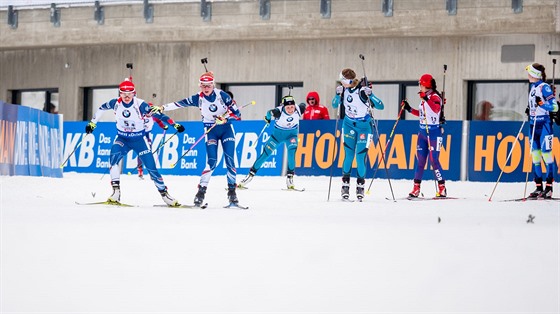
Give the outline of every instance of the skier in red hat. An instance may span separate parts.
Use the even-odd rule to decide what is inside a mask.
[[[409,193],[409,197],[417,198],[420,194],[420,187],[425,166],[429,157],[438,185],[436,195],[438,197],[446,197],[447,193],[441,165],[439,161],[439,155],[443,142],[442,132],[440,124],[440,119],[443,102],[441,94],[437,91],[436,82],[432,75],[428,74],[423,74],[419,80],[419,90],[418,94],[421,100],[418,109],[413,109],[406,100],[404,100],[405,110],[418,117],[420,122],[417,143],[417,157],[418,161],[415,173],[413,190]]]
[[[181,124],[175,123],[169,117],[162,113],[151,113],[151,109],[148,103],[143,100],[136,97],[135,87],[132,81],[128,78],[119,84],[120,97],[109,101],[101,105],[85,128],[87,134],[92,133],[96,127],[96,123],[106,110],[113,110],[116,120],[117,136],[114,140],[110,155],[110,170],[111,182],[113,189],[112,195],[108,198],[107,202],[113,204],[120,204],[120,198],[121,194],[120,185],[120,176],[121,170],[119,164],[123,157],[131,150],[137,153],[141,159],[146,169],[158,190],[164,202],[169,206],[180,206],[179,202],[169,195],[165,184],[162,177],[157,170],[155,161],[145,137],[144,118],[147,115],[152,115],[168,124],[173,126],[179,132],[183,132],[184,128]]]

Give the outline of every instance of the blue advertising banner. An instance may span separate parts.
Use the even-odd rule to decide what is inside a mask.
[[[153,151],[162,144],[160,150],[155,153],[156,163],[161,174],[180,175],[200,175],[206,165],[206,154],[205,139],[200,140],[197,145],[193,146],[203,135],[204,131],[202,122],[180,122],[187,129],[182,133],[175,133],[173,128],[168,129],[164,135],[162,129],[155,125],[152,132]],[[116,136],[115,122],[99,122],[94,132],[88,135],[84,133],[86,122],[65,122],[65,156],[71,152],[83,141],[81,145],[77,148],[75,154],[69,158],[65,171],[100,173],[108,172],[111,146]],[[265,124],[261,121],[238,121],[233,123],[236,133],[236,153],[235,160],[238,174],[243,175],[248,172],[262,150],[264,144],[268,139],[273,127],[269,126],[259,139],[258,136]],[[267,161],[259,171],[259,175],[281,175],[284,146],[281,146]],[[124,158],[123,173],[136,173],[138,164],[135,153],[131,152]],[[221,147],[219,144],[218,156],[219,162],[214,172],[217,175],[226,175],[226,168]]]
[[[1,132],[0,139],[0,175],[17,175],[62,177],[62,170],[60,166],[62,162],[62,131],[61,116],[44,112],[30,107],[0,103],[0,128]]]
[[[529,134],[529,124],[527,121],[521,130],[522,122],[478,121],[471,121],[469,133],[468,166],[468,181],[496,181],[503,170],[502,176],[500,180],[506,182],[525,182],[528,172],[532,172],[532,158],[530,152],[531,133]],[[559,141],[560,135],[560,129],[555,125],[553,128],[554,133],[552,154],[555,161],[555,181],[560,180],[559,170],[560,162],[560,145]],[[529,180],[533,179],[532,173],[529,173]],[[541,161],[544,173],[545,172],[544,163]],[[515,138],[520,131],[519,137]]]
[[[528,147],[530,140],[528,123],[525,125],[515,147],[511,148],[522,122],[470,121],[468,134],[462,135],[463,121],[449,121],[444,125],[443,146],[440,156],[444,178],[448,180],[461,180],[462,158],[467,158],[465,171],[469,181],[496,181],[501,171],[505,172],[500,180],[508,182],[521,182],[525,181],[527,171],[531,171],[531,159]],[[368,169],[366,177],[386,178],[388,174],[391,179],[412,179],[416,168],[416,147],[418,127],[418,120],[403,120],[398,123],[392,138],[388,139],[396,121],[378,121],[379,141],[376,134],[368,152]],[[305,121],[300,122],[299,146],[296,155],[296,174],[330,176],[334,158],[333,176],[340,177],[342,173],[343,150],[339,146],[339,138],[333,135],[336,124],[335,120]],[[179,159],[203,134],[202,124],[198,122],[184,122],[185,132],[174,135],[174,130],[168,130],[163,139],[163,131],[155,125],[153,135],[154,148],[165,140],[165,145],[158,151],[156,162],[162,174],[183,175],[200,175],[206,164],[205,140],[203,139],[183,157]],[[68,161],[64,171],[103,173],[108,171],[110,150],[115,136],[115,124],[107,122],[100,123],[93,134],[85,136],[84,132],[85,122],[65,122],[64,151],[66,156],[83,140],[82,144]],[[239,175],[246,175],[260,153],[272,130],[270,125],[262,137],[256,140],[264,125],[263,121],[239,121],[234,123],[236,131],[236,166]],[[279,150],[269,159],[259,171],[259,175],[281,176],[285,167],[285,146],[281,145]],[[560,128],[554,127],[554,146],[553,155],[556,162],[555,179],[560,180],[558,169],[560,158],[559,142]],[[131,153],[124,159],[124,172],[136,173],[136,156]],[[221,151],[219,151],[220,162],[215,172],[218,176],[226,173]],[[423,180],[433,180],[433,171],[426,167]],[[509,162],[505,162],[511,149],[512,153]],[[339,136],[341,125],[339,122],[337,136]],[[4,122],[9,134],[9,123]],[[468,145],[463,145],[463,135],[466,140]],[[382,151],[386,151],[383,159]]]
[[[413,179],[416,166],[416,145],[418,136],[419,124],[417,120],[408,120],[399,121],[392,138],[388,138],[396,121],[378,120],[379,141],[374,131],[374,142],[370,147],[367,160],[368,170],[365,178],[371,178],[375,172],[375,178],[387,178],[387,173],[391,179]],[[333,171],[333,176],[341,176],[344,153],[340,143],[340,131],[342,123],[338,123],[337,137],[335,138],[333,133],[336,126],[336,120],[328,120],[326,121],[304,121],[300,122],[299,146],[296,155],[296,174],[303,175],[321,175],[330,176],[333,156],[333,151],[336,151],[334,158],[335,164]],[[442,166],[444,178],[450,180],[459,180],[461,167],[462,121],[448,121],[444,128],[443,146],[440,156],[440,162]],[[434,173],[426,167],[423,178],[427,180],[433,179]],[[354,160],[354,170],[357,165]],[[386,153],[384,158],[382,151]]]

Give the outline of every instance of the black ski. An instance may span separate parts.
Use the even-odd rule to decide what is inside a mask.
[[[247,206],[243,206],[236,203],[230,203],[227,205],[223,207],[226,208],[234,208],[241,209],[245,210],[250,208]]]
[[[521,198],[511,199],[501,200],[501,202],[515,202],[534,201],[560,201],[560,198],[555,197],[551,198],[544,198],[540,197],[538,198],[530,198],[526,197],[528,198]]]

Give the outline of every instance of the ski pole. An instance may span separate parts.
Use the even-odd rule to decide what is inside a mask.
[[[434,180],[436,196],[439,196],[438,185],[437,187],[438,176],[435,168],[433,154],[432,152],[433,148],[431,144],[427,117],[425,115],[424,119],[427,136],[429,155],[431,165],[434,176]],[[424,116],[426,112],[424,104],[424,101],[422,101],[421,105],[423,108]]]
[[[69,159],[76,151],[82,144],[85,138],[88,134],[84,135],[81,140],[72,151],[60,166],[60,168],[64,168],[65,165]]]
[[[156,150],[151,153],[154,154],[159,151],[159,150],[162,145],[162,141],[164,145],[165,144],[164,139],[165,138],[167,129],[164,129],[161,140],[159,142],[157,146],[156,144]],[[176,134],[172,135],[173,136]]]
[[[507,164],[516,145],[520,134],[526,121],[524,120],[516,136],[514,143],[511,148],[506,159],[505,164]],[[491,201],[494,193],[499,182],[504,171],[503,169],[502,169],[494,187],[488,201]]]
[[[374,104],[373,103],[369,97],[369,95],[365,95],[367,96],[367,100],[369,104],[371,109],[370,113],[372,120],[372,125],[375,129],[378,141],[379,143],[380,137],[376,120],[373,113]],[[369,85],[365,71],[365,68],[364,63],[365,57],[361,54],[360,53],[359,58],[363,61],[361,61],[364,75],[364,79],[365,87]],[[393,200],[395,202],[395,198],[389,173],[387,167],[385,167],[385,170],[392,196]],[[382,160],[385,165],[386,165],[385,156],[385,151],[380,145],[382,156]]]
[[[165,137],[165,130],[164,133],[159,145],[158,145],[156,150],[152,152],[154,154],[158,152],[161,148],[175,136],[180,132],[177,131],[168,138],[167,140],[163,141],[163,140]],[[162,141],[164,142],[161,142]]]
[[[218,125],[215,121],[214,124],[208,128],[206,130],[184,153],[178,158],[178,162],[180,160],[188,154],[204,137],[217,125]],[[236,119],[240,119],[237,116],[233,115],[228,111],[223,114],[224,115],[219,116],[220,118],[224,118],[228,116],[229,115],[235,117]],[[177,163],[175,163],[170,166],[173,168],[175,167]]]
[[[341,114],[340,113],[342,109],[343,105],[344,94],[344,90],[343,90],[340,96],[340,101],[337,113],[334,132],[333,131],[334,139],[333,152],[331,158],[331,163],[332,161],[330,172],[329,184],[327,201],[330,201],[331,188],[332,184],[333,172],[333,168],[334,166],[337,147],[336,142],[336,134],[338,129],[338,125],[340,118]],[[342,147],[343,143],[343,139],[342,130],[341,131],[340,142],[339,146]]]
[[[533,128],[531,137],[529,150],[530,154],[531,154],[533,142],[534,142],[534,138],[536,126],[536,114],[533,119]],[[530,169],[526,174],[526,180],[523,195],[523,199],[527,198],[526,197],[526,192],[527,190],[529,173],[532,171]]]
[[[263,127],[258,136],[256,141],[258,142],[258,141],[261,137],[266,129],[269,125],[269,122],[266,122],[266,123]]]
[[[402,113],[404,109],[404,99],[403,102],[401,104],[401,108],[399,112],[398,117],[395,123],[389,136],[389,138],[386,144],[385,143],[385,147],[384,151],[387,152],[387,150],[394,134],[394,132],[398,123],[399,122],[402,115]],[[369,195],[370,194],[370,190],[376,174],[378,169],[379,169],[379,163],[377,163],[377,165],[371,180],[370,184],[366,193],[367,194]]]

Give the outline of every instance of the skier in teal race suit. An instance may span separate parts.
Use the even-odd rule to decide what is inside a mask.
[[[305,104],[296,105],[295,99],[291,96],[285,96],[282,100],[281,106],[267,111],[265,118],[264,118],[268,125],[273,117],[275,120],[274,130],[270,138],[266,143],[263,151],[252,166],[248,175],[243,179],[239,185],[240,188],[245,187],[251,180],[264,163],[277,148],[279,144],[285,143],[287,148],[288,160],[286,184],[288,189],[295,189],[293,181],[293,177],[295,173],[295,156],[298,145],[299,122],[301,118],[302,114],[305,110]]]
[[[368,149],[373,137],[373,128],[372,111],[374,108],[380,110],[384,109],[384,105],[382,101],[373,94],[370,86],[359,86],[360,80],[356,77],[356,73],[351,69],[347,68],[342,70],[339,81],[342,84],[336,88],[336,94],[332,100],[332,107],[337,108],[341,104],[340,113],[344,116],[342,130],[342,139],[344,147],[344,157],[342,169],[343,174],[341,194],[343,199],[349,199],[350,179],[353,161],[356,157],[357,169],[357,177],[356,196],[360,201],[364,196],[364,189],[366,169],[366,161]]]

